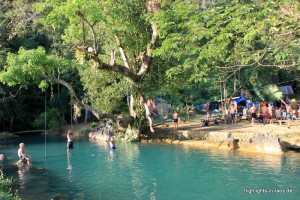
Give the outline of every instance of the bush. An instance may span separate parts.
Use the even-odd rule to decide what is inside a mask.
[[[99,124],[96,122],[91,122],[90,125],[93,129],[94,128]]]
[[[11,193],[12,189],[11,188],[13,184],[12,179],[5,178],[2,171],[0,169],[0,199],[3,200],[20,200],[20,198],[18,196]]]
[[[56,130],[64,123],[62,123],[63,121],[61,115],[60,110],[56,108],[52,108],[48,110],[47,113],[46,118],[47,116],[47,128],[49,129],[50,133],[55,133],[59,130]],[[41,113],[38,118],[34,120],[33,125],[38,128],[44,128],[45,126],[45,113]]]
[[[79,132],[81,133],[79,134],[88,135],[91,131],[91,129],[87,127],[82,127],[84,128],[81,128]]]

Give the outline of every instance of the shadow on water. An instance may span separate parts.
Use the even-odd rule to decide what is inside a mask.
[[[46,163],[37,162],[32,165],[26,164],[17,164],[15,163],[2,166],[2,170],[6,177],[12,177],[14,180],[14,188],[17,189],[19,195],[23,200],[30,199],[72,199],[71,193],[72,191],[72,186],[69,185],[68,182],[72,182],[72,170],[71,166],[72,166],[70,161],[68,161],[68,167],[69,173],[68,180],[64,180],[61,176],[57,176],[55,171],[41,167],[35,167],[38,166],[42,166]],[[62,182],[66,182],[65,186],[58,184],[56,184]],[[33,194],[32,191],[36,191]]]

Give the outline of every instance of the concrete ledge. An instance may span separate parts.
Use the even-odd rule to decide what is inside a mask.
[[[282,142],[281,144],[279,138],[266,134],[257,133],[253,134],[249,133],[240,133],[220,132],[216,131],[208,132],[197,133],[198,138],[191,138],[196,134],[188,131],[183,131],[178,133],[182,135],[187,139],[185,140],[181,140],[163,139],[162,142],[173,144],[178,144],[191,146],[196,147],[201,147],[217,149],[228,150],[232,150],[246,152],[259,153],[274,154],[279,155],[283,154],[286,150]],[[199,134],[202,135],[200,141],[199,138]]]

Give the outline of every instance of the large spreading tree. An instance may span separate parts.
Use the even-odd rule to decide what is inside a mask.
[[[151,19],[151,15],[161,7],[157,1],[141,1],[137,0],[123,1],[113,0],[109,1],[85,0],[71,0],[65,1],[47,0],[35,4],[36,13],[35,17],[39,17],[39,22],[49,29],[53,29],[62,34],[64,48],[68,49],[74,53],[73,60],[67,59],[62,55],[58,56],[50,52],[46,52],[45,48],[29,49],[21,48],[17,54],[8,54],[5,71],[1,73],[1,80],[11,86],[19,84],[24,85],[30,80],[34,81],[43,89],[47,88],[49,84],[60,84],[67,87],[72,97],[72,102],[79,107],[83,107],[91,111],[98,119],[109,118],[116,120],[116,116],[111,114],[114,108],[127,96],[129,114],[134,120],[133,128],[137,131],[137,137],[142,124],[143,118],[143,108],[139,100],[144,94],[144,87],[147,74],[150,70],[152,53],[157,35],[157,26]],[[75,69],[81,75],[86,93],[85,98],[79,98],[71,84],[63,80],[64,75]]]
[[[21,48],[17,54],[8,54],[5,70],[0,75],[1,81],[11,85],[26,85],[29,80],[34,81],[40,88],[45,89],[52,84],[61,84],[68,89],[75,105],[90,110],[98,119],[109,118],[116,120],[115,113],[127,113],[133,121],[132,127],[135,131],[137,138],[145,121],[143,106],[139,103],[141,98],[145,99],[159,94],[178,100],[183,97],[186,102],[194,96],[187,91],[200,90],[205,98],[214,97],[227,98],[228,94],[234,95],[242,88],[251,90],[273,82],[268,74],[276,74],[280,70],[298,71],[299,67],[299,2],[291,0],[261,1],[229,1],[225,0],[215,1],[203,1],[185,0],[181,1],[163,0],[130,0],[126,1],[118,0],[40,0],[34,4],[30,19],[37,32],[49,33],[52,43],[51,48],[44,48],[40,47],[35,49]],[[79,74],[85,93],[79,96],[73,83],[68,82],[68,74],[74,71]],[[215,94],[220,91],[220,95]]]

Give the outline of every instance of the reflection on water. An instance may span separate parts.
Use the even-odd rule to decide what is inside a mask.
[[[17,171],[19,179],[18,177],[19,182],[18,180],[19,186],[22,190],[23,189],[25,188],[26,178],[27,175],[29,171],[30,167],[30,165],[29,164],[25,164],[20,163],[16,164],[18,165],[18,171]]]
[[[67,179],[71,184],[73,181],[72,166],[71,162],[71,158],[72,154],[69,152],[67,155],[67,166],[68,174]]]
[[[258,199],[296,199],[300,194],[299,190],[300,164],[299,154],[291,153],[281,156],[222,151],[207,149],[206,150],[161,144],[119,143],[116,150],[112,150],[107,142],[78,140],[72,153],[67,156],[55,156],[44,159],[43,144],[36,141],[27,147],[34,159],[34,164],[27,169],[17,169],[5,170],[20,181],[20,196],[24,199],[50,199],[58,196],[67,199],[149,199],[153,200],[160,199],[222,199],[226,198],[241,199],[258,198],[258,196],[250,196],[243,191],[250,188],[273,188],[282,189],[291,188],[294,192],[285,196],[276,194],[260,195]],[[47,147],[49,155],[60,155],[65,152],[65,140],[50,141]],[[36,173],[32,170],[41,167],[45,168],[46,173]],[[13,151],[12,160],[16,160],[15,151],[8,148],[6,154]]]
[[[112,150],[109,151],[108,160],[109,162],[113,162],[114,160],[115,154],[115,150],[110,149]]]

